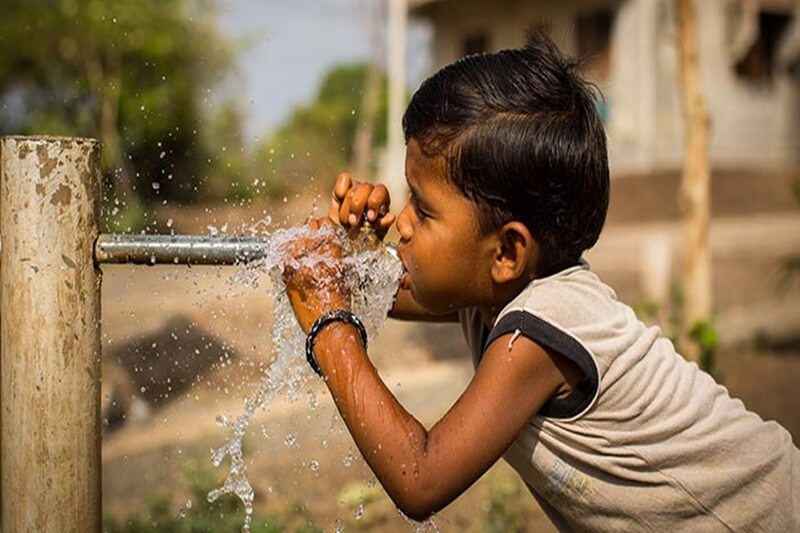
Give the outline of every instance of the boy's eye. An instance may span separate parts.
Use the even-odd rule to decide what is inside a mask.
[[[411,203],[414,210],[415,215],[420,221],[424,221],[429,216],[421,207],[416,197],[412,193],[411,198]]]

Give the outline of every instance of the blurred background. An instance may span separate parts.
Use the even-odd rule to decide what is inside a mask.
[[[607,128],[612,170],[612,200],[606,231],[586,258],[622,299],[680,343],[685,329],[684,250],[682,179],[688,127],[683,107],[676,0],[296,0],[292,2],[241,0],[0,0],[0,133],[98,137],[103,143],[103,232],[254,235],[302,222],[309,214],[325,210],[335,174],[348,169],[359,179],[388,182],[398,208],[404,201],[400,116],[411,93],[428,74],[463,55],[523,45],[530,30],[548,32],[567,53],[582,59],[584,72],[604,94],[597,108]],[[796,0],[695,0],[699,82],[708,112],[706,162],[710,175],[710,315],[690,336],[701,364],[763,418],[777,420],[800,439],[800,210],[800,2]],[[228,432],[214,423],[217,413],[235,418],[271,359],[272,306],[264,278],[256,288],[233,268],[103,266],[103,506],[107,531],[234,531],[242,521],[242,508],[234,498],[208,504],[204,494],[224,482],[228,467],[212,468],[209,450],[223,444]],[[277,402],[256,417],[245,441],[245,457],[256,494],[254,531],[409,530],[361,459],[322,386],[313,381],[299,399]],[[472,372],[458,326],[388,322],[371,355],[387,382],[413,413],[429,426],[445,412],[467,384]],[[552,527],[510,469],[501,462],[434,520],[441,531],[545,531]]]

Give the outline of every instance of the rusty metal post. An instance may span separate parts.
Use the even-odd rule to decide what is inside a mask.
[[[0,242],[1,248],[0,273],[2,277],[0,343],[2,347],[2,519],[2,532],[99,532],[101,527],[101,486],[99,396],[100,370],[100,274],[93,261],[93,246],[98,233],[100,187],[99,168],[99,143],[90,139],[47,137],[3,137],[0,141]]]

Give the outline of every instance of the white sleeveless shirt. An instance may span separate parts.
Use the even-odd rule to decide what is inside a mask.
[[[800,531],[800,454],[786,429],[749,411],[712,377],[681,357],[657,327],[648,327],[638,320],[631,308],[617,300],[614,292],[583,264],[533,282],[505,307],[488,334],[476,309],[460,311],[460,320],[476,366],[485,348],[498,336],[517,331],[574,362],[586,377],[566,398],[552,398],[525,427],[503,456],[521,476],[556,526],[562,530],[619,531],[623,530],[764,531]]]

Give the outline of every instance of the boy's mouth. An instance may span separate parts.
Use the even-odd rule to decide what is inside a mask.
[[[390,245],[389,247],[392,254],[399,259],[403,267],[403,271],[401,275],[399,286],[403,289],[410,289],[411,276],[410,275],[407,267],[406,266],[406,262],[400,249],[397,245]]]
[[[411,278],[409,272],[404,268],[400,281],[400,285],[399,283],[400,288],[407,290],[410,290],[410,286]]]

